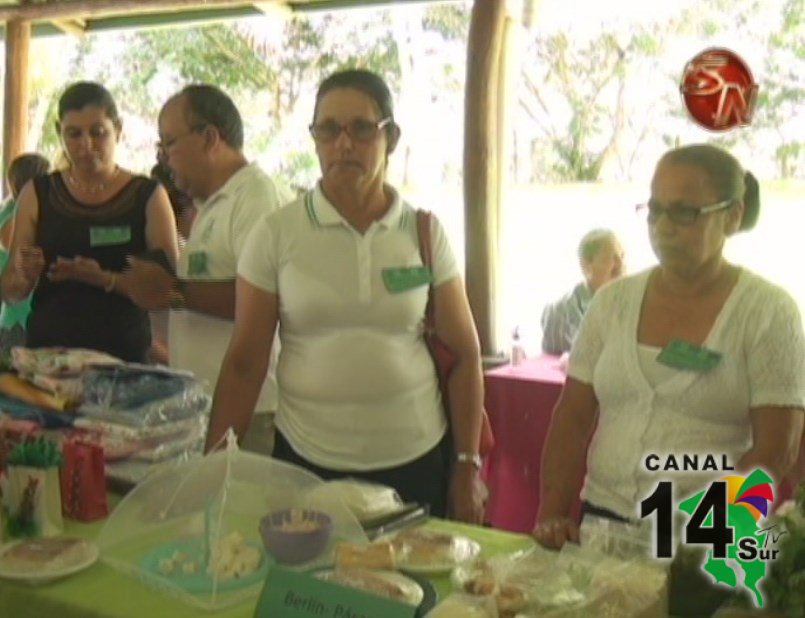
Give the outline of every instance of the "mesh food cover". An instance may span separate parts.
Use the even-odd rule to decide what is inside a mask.
[[[263,518],[272,521],[272,533],[281,536],[282,550],[295,556],[297,538],[316,536],[321,548],[314,547],[312,559],[309,542],[302,548],[291,568],[312,569],[333,563],[335,546],[341,541],[367,542],[366,535],[354,516],[337,496],[316,490],[324,484],[319,478],[303,469],[252,453],[240,451],[231,432],[225,449],[162,469],[149,476],[121,501],[109,518],[98,538],[102,560],[124,573],[137,577],[191,605],[210,610],[225,608],[256,597],[260,591],[269,566],[275,563],[277,553],[266,551],[260,529]]]

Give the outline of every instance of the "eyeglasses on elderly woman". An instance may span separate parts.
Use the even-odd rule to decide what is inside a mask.
[[[637,204],[635,208],[637,213],[646,215],[649,224],[656,224],[663,214],[667,215],[670,220],[675,224],[680,225],[693,225],[701,216],[730,208],[735,203],[735,197],[712,204],[700,207],[694,206],[678,205],[665,207],[651,200],[647,203]]]
[[[363,142],[368,142],[373,140],[377,136],[378,132],[389,124],[392,120],[389,116],[378,121],[372,121],[360,118],[352,120],[345,124],[341,124],[333,120],[328,120],[318,123],[314,123],[309,126],[309,131],[316,142],[327,143],[337,140],[343,130],[353,140]]]

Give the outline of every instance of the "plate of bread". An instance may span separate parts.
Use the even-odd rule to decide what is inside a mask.
[[[37,584],[44,583],[76,573],[87,568],[96,562],[99,556],[97,544],[81,539],[65,537],[48,537],[46,538],[28,538],[12,542],[0,547],[0,577]]]

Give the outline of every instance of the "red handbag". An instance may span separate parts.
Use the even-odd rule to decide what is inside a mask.
[[[449,377],[455,364],[455,356],[451,349],[437,336],[435,328],[434,303],[434,289],[431,283],[428,292],[428,299],[426,304],[424,338],[437,370],[438,380],[448,422],[450,421],[448,383]],[[432,251],[430,234],[431,226],[431,213],[423,210],[417,210],[417,226],[420,255],[424,265],[432,269]],[[488,455],[494,447],[495,441],[488,415],[484,409],[482,417],[482,423],[478,453],[482,456]]]
[[[65,517],[81,521],[93,521],[108,516],[104,454],[102,447],[96,444],[74,440],[69,440],[63,444],[60,478],[62,501],[62,511]]]

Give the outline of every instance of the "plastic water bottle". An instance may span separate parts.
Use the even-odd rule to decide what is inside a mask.
[[[519,327],[516,327],[512,334],[511,357],[511,364],[516,366],[521,364],[526,358],[525,350],[520,340]]]

